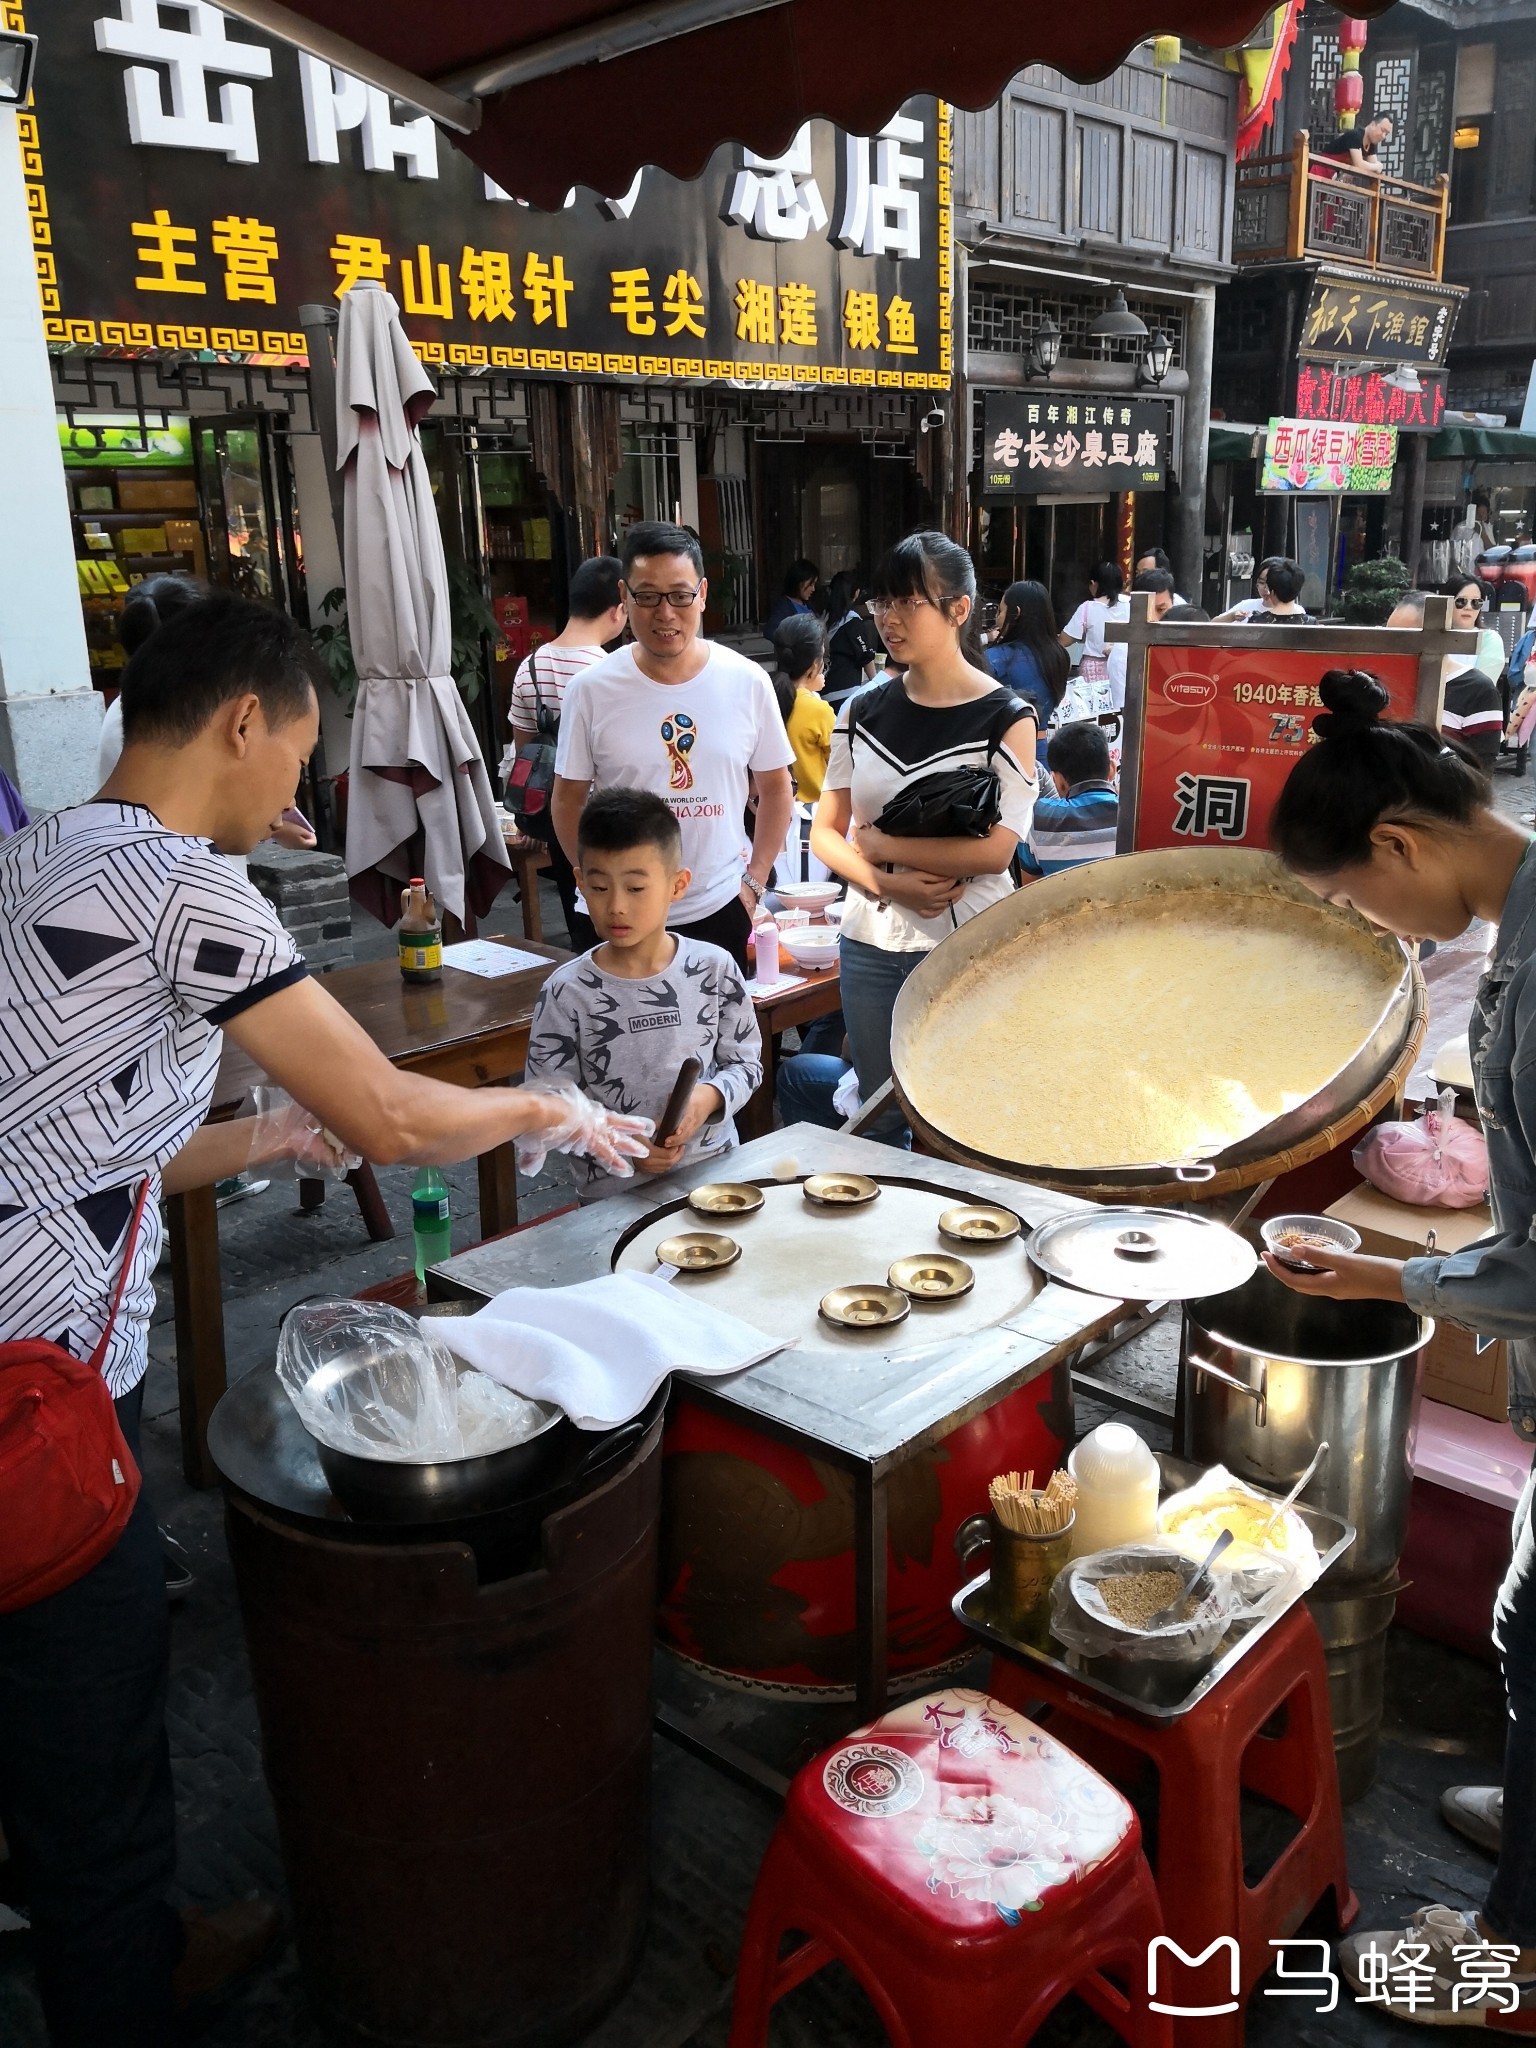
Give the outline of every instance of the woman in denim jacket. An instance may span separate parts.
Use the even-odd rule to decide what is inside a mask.
[[[1524,1439],[1536,1438],[1536,927],[1536,862],[1531,835],[1492,811],[1488,784],[1471,758],[1426,727],[1382,720],[1388,693],[1373,676],[1335,670],[1322,679],[1318,740],[1289,776],[1274,813],[1270,836],[1280,859],[1318,894],[1407,939],[1452,940],[1478,918],[1498,923],[1495,951],[1479,990],[1469,1034],[1477,1104],[1487,1136],[1495,1234],[1454,1255],[1407,1260],[1309,1251],[1320,1272],[1302,1276],[1270,1259],[1269,1271],[1295,1291],[1338,1299],[1389,1299],[1510,1343],[1510,1421]],[[1534,1473],[1516,1512],[1514,1558],[1498,1600],[1494,1634],[1503,1658],[1510,1710],[1503,1787],[1454,1787],[1441,1798],[1445,1819],[1499,1858],[1482,1915],[1433,1904],[1414,1913],[1408,1927],[1353,1935],[1340,1946],[1340,1968],[1357,1990],[1383,1989],[1382,1969],[1404,1969],[1399,1943],[1425,1950],[1418,1967],[1433,1972],[1433,1994],[1413,2009],[1394,2003],[1396,2015],[1426,2024],[1481,2026],[1519,1994],[1521,2011],[1536,2014],[1536,1529],[1532,1522]],[[1504,1975],[1497,1998],[1474,1995],[1492,1971]]]

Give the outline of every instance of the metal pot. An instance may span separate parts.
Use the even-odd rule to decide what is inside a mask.
[[[365,1457],[341,1451],[316,1439],[319,1460],[330,1490],[350,1514],[367,1519],[419,1523],[438,1522],[491,1512],[508,1506],[537,1491],[551,1472],[560,1465],[576,1432],[566,1416],[556,1408],[534,1437],[489,1455],[435,1463],[410,1463]]]
[[[1186,1305],[1180,1392],[1184,1455],[1204,1465],[1223,1463],[1239,1477],[1282,1494],[1290,1488],[1325,1439],[1331,1452],[1302,1495],[1307,1504],[1348,1520],[1357,1530],[1355,1542],[1329,1573],[1330,1584],[1379,1581],[1392,1571],[1404,1545],[1412,1480],[1411,1457],[1423,1358],[1435,1324],[1399,1303],[1333,1301],[1295,1294],[1262,1269],[1237,1289]]]

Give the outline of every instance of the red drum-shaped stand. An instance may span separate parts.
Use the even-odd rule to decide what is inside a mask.
[[[673,1406],[664,1442],[661,1640],[690,1660],[729,1677],[812,1693],[853,1687],[855,1675],[855,1591],[852,1476],[847,1468],[806,1454],[680,1397]],[[1062,1456],[1064,1411],[1053,1402],[1053,1374],[1046,1372],[895,1470],[888,1483],[890,1670],[894,1678],[935,1668],[966,1649],[969,1639],[951,1615],[951,1598],[969,1574],[955,1553],[954,1534],[968,1517],[986,1509],[988,1480],[1001,1471],[1033,1469],[1041,1485]]]

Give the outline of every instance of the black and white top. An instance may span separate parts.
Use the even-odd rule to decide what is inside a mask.
[[[763,1072],[761,1037],[751,997],[734,960],[719,947],[678,934],[671,963],[655,976],[636,980],[604,973],[592,952],[558,967],[542,987],[534,1010],[524,1080],[570,1080],[612,1111],[661,1120],[684,1060],[698,1057],[702,1081],[719,1088],[725,1109],[684,1147],[682,1164],[723,1152],[737,1144],[734,1117],[761,1084]],[[635,1186],[585,1159],[584,1199],[622,1192]]]
[[[306,975],[305,964],[270,907],[209,843],[168,832],[146,808],[97,801],[54,814],[0,846],[0,1340],[40,1337],[87,1358],[100,1339],[123,1258],[125,1229],[145,1175],[152,1181],[124,1299],[103,1370],[114,1398],[131,1390],[145,1372],[154,1272],[160,1250],[159,1173],[202,1123],[212,1099],[226,1019]]]
[[[900,677],[851,698],[840,711],[823,788],[849,790],[854,824],[873,824],[896,795],[928,775],[985,764],[1005,706],[1016,703],[1020,718],[1034,715],[1009,690],[997,689],[962,704],[929,708],[911,700]],[[878,902],[850,886],[840,929],[843,937],[891,951],[924,951],[1014,888],[1007,871],[974,877],[952,910],[927,920],[892,902]],[[1005,745],[990,754],[1001,785],[1003,826],[1022,842],[1028,834],[1036,796],[1036,782]],[[850,708],[857,712],[851,751],[848,730]]]

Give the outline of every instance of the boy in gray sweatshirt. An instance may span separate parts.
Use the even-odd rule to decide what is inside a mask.
[[[763,1080],[761,1038],[750,994],[733,959],[720,948],[667,930],[667,913],[688,887],[677,820],[662,798],[641,789],[612,788],[595,792],[581,812],[576,876],[600,941],[593,950],[557,969],[543,987],[534,1011],[525,1081],[568,1079],[606,1107],[660,1121],[684,1060],[697,1056],[703,1069],[672,1138],[636,1161],[636,1171],[655,1175],[730,1150],[738,1143],[733,1118]],[[583,1202],[621,1191],[626,1184],[583,1159]]]

